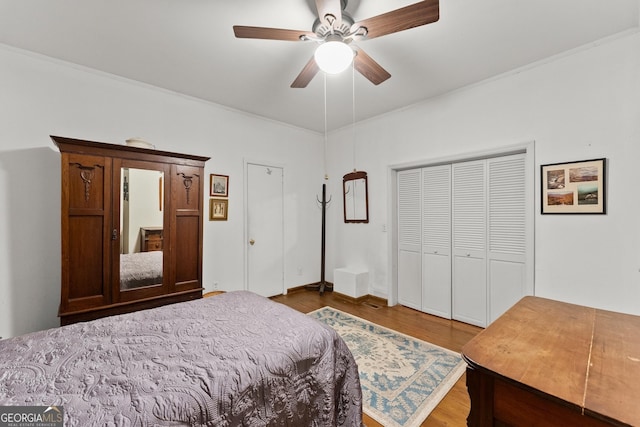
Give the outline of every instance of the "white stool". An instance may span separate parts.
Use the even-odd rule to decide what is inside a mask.
[[[334,285],[333,290],[341,294],[357,298],[368,294],[368,270],[363,268],[339,268],[334,270]]]

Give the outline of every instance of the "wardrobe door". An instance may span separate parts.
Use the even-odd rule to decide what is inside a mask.
[[[62,220],[61,229],[62,278],[60,315],[64,325],[66,313],[102,306],[109,303],[111,297],[110,252],[112,235],[111,231],[111,159],[107,157],[86,155],[71,153],[63,153],[61,159],[62,183],[62,197],[61,204]]]
[[[171,276],[176,292],[202,288],[202,251],[203,225],[202,210],[204,184],[203,183],[203,168],[184,165],[171,165],[171,193],[172,197],[171,208],[171,246],[172,267]]]
[[[170,265],[170,241],[164,237],[170,230],[170,217],[168,213],[170,205],[165,199],[167,192],[166,178],[170,172],[170,166],[165,163],[113,158],[113,205],[114,228],[119,228],[120,242],[112,246],[112,256],[113,302],[119,303],[132,302],[161,296],[169,293],[170,283],[167,279]],[[146,236],[146,230],[153,230],[157,231],[155,243],[151,248]],[[149,268],[152,264],[157,271],[150,275]],[[144,257],[145,262],[141,262],[138,257]]]
[[[423,195],[422,200],[422,230],[423,234],[422,245],[422,311],[449,319],[451,318],[451,164],[424,168],[422,174]]]
[[[453,318],[468,323],[484,327],[487,323],[486,242],[486,182],[485,160],[453,164],[452,173],[453,184],[452,189],[453,264],[452,291]]]
[[[421,169],[413,169],[398,172],[397,178],[398,210],[398,302],[403,305],[420,310],[422,301],[421,234],[421,208],[422,190]]]
[[[526,199],[525,158],[524,154],[487,159],[488,173],[488,269],[489,291],[489,323],[496,319],[527,293],[526,250]]]

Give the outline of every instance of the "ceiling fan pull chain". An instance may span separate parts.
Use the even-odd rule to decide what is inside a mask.
[[[353,164],[354,172],[357,171],[356,166],[356,140],[355,121],[356,121],[355,112],[355,63],[352,63],[352,120],[352,124],[353,156]]]
[[[325,172],[324,179],[328,181],[327,164],[327,147],[328,143],[327,128],[328,128],[327,123],[327,80],[326,73],[322,73],[324,74],[323,79],[324,85],[323,83],[324,91],[324,154],[324,168]]]

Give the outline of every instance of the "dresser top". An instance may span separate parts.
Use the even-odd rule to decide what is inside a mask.
[[[640,396],[640,317],[591,308],[537,297],[525,297],[462,348],[463,358],[474,368],[486,371],[493,375],[517,382],[582,409],[586,412],[631,425],[640,425],[640,406],[637,401]]]

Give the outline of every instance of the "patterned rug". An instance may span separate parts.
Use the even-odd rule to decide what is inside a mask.
[[[363,409],[366,414],[386,427],[408,427],[419,426],[453,386],[465,371],[466,364],[457,353],[383,327],[349,314],[330,307],[325,307],[308,314],[335,329],[345,341],[353,354],[358,365],[363,395]]]

